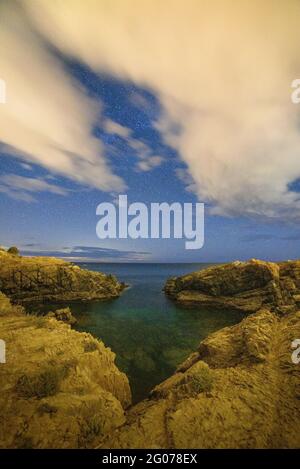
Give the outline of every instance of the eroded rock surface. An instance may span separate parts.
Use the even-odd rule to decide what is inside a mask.
[[[300,261],[291,261],[279,263],[266,262],[253,259],[247,262],[235,262],[228,264],[218,265],[180,277],[168,279],[164,289],[166,294],[177,302],[191,307],[200,306],[213,308],[237,310],[248,314],[255,312],[264,307],[284,313],[295,310],[300,304]]]
[[[14,301],[23,303],[37,301],[43,302],[60,301],[69,301],[102,299],[106,299],[118,297],[124,288],[123,284],[119,283],[115,277],[111,275],[106,275],[102,273],[89,271],[59,259],[54,258],[34,257],[30,258],[11,255],[6,252],[0,251],[0,290],[8,296]]]
[[[292,362],[292,342],[300,336],[300,314],[298,310],[300,285],[300,261],[276,263],[253,260],[248,262],[239,262],[213,267],[169,280],[164,290],[171,298],[185,305],[237,310],[249,315],[237,325],[225,328],[210,335],[200,343],[198,350],[191,354],[178,368],[174,374],[154,389],[149,398],[130,409],[127,416],[127,423],[118,429],[111,435],[99,441],[101,448],[294,448],[300,446],[300,435],[297,430],[300,419],[300,365]]]
[[[131,403],[131,395],[127,377],[114,364],[115,356],[113,352],[89,334],[76,332],[68,325],[53,318],[25,315],[21,307],[12,306],[7,297],[0,292],[0,338],[6,341],[6,363],[0,365],[0,448],[71,448],[94,447],[99,438],[108,433],[125,422],[124,409]]]
[[[108,436],[100,441],[100,447],[105,448],[277,448],[285,447],[292,448],[300,446],[299,422],[300,418],[300,366],[293,363],[291,359],[291,343],[296,337],[300,337],[300,312],[293,312],[281,317],[265,309],[246,318],[238,325],[225,328],[211,335],[200,344],[199,349],[180,366],[175,374],[154,389],[149,399],[142,402],[130,409],[127,416],[127,423]]]
[[[48,312],[47,315],[48,318],[53,318],[59,321],[61,321],[67,324],[71,325],[75,325],[77,322],[76,318],[72,315],[71,309],[69,307],[65,307],[67,308],[57,309],[58,310]]]

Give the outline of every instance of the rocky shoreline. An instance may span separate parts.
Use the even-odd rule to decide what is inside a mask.
[[[115,354],[100,341],[89,334],[75,331],[63,320],[58,320],[53,317],[45,316],[26,315],[20,306],[13,306],[5,295],[0,294],[0,338],[6,342],[6,363],[0,365],[0,381],[1,385],[0,406],[0,448],[93,448],[101,437],[126,422],[125,409],[131,404],[131,394],[128,379],[115,365]]]
[[[68,301],[67,297],[88,298],[116,298],[124,287],[113,277],[82,270],[60,260],[29,260],[24,258],[12,259],[10,255],[1,253],[0,264],[0,276],[1,288],[4,293],[0,293],[0,338],[7,342],[7,365],[0,365],[0,379],[2,390],[0,398],[0,447],[67,448],[263,448],[300,447],[299,425],[300,415],[300,367],[291,361],[291,342],[300,336],[300,312],[298,308],[300,297],[300,261],[273,263],[254,260],[216,266],[181,277],[169,279],[165,286],[165,292],[173,301],[196,308],[206,307],[227,309],[232,308],[244,313],[245,317],[238,325],[224,328],[208,336],[168,379],[155,387],[148,398],[131,407],[131,394],[127,377],[114,364],[115,355],[100,341],[87,334],[73,331],[69,325],[73,320],[70,310],[58,310],[45,317],[26,315],[22,306],[11,304],[10,299],[18,303],[37,297],[41,299],[54,296]],[[72,290],[64,292],[64,282],[56,283],[57,274],[62,267],[71,281]],[[26,282],[14,286],[15,272],[22,272],[26,271]],[[41,282],[41,291],[36,292],[37,282]]]
[[[198,349],[187,358],[167,380],[155,387],[148,398],[128,410],[126,423],[101,441],[99,448],[300,448],[300,436],[296,429],[299,425],[300,415],[300,367],[291,360],[292,341],[300,337],[300,312],[298,308],[300,281],[300,261],[290,261],[277,264],[255,260],[238,262],[216,266],[181,277],[169,279],[164,290],[169,297],[180,304],[196,308],[208,308],[235,309],[245,314],[245,318],[237,325],[224,328],[210,335],[200,343]]]
[[[290,261],[278,263],[268,262],[253,259],[246,262],[237,261],[232,263],[215,266],[180,277],[169,279],[164,288],[165,293],[172,299],[182,305],[194,307],[205,307],[225,310],[227,309],[236,310],[246,314],[257,312],[260,308],[265,307],[273,311],[283,314],[297,310],[300,305],[300,261]]]
[[[300,415],[300,367],[291,361],[291,341],[300,336],[300,312],[291,313],[281,318],[269,311],[263,309],[249,316],[236,326],[227,327],[208,336],[199,346],[197,351],[178,367],[177,372],[153,390],[149,399],[143,401],[127,411],[127,422],[100,442],[100,448],[264,448],[300,448],[300,438],[298,430]]]
[[[117,298],[127,286],[119,282],[114,276],[82,269],[76,265],[56,258],[34,257],[23,257],[0,251],[0,291],[9,296],[12,301],[22,304],[37,302],[42,303],[53,302],[60,303],[79,301],[103,300]]]

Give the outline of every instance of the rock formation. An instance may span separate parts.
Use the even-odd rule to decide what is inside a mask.
[[[33,258],[16,256],[0,250],[0,290],[8,296],[15,302],[23,303],[36,301],[43,302],[69,302],[67,301],[106,299],[118,297],[124,288],[123,284],[118,282],[114,276],[82,269],[79,267],[68,262],[54,258],[32,257]]]
[[[300,419],[300,365],[292,362],[292,342],[300,336],[300,313],[297,309],[300,298],[300,261],[276,263],[253,260],[248,262],[239,262],[213,267],[181,277],[171,279],[166,283],[165,292],[177,302],[195,307],[231,308],[249,314],[240,323],[213,333],[200,343],[198,350],[191,354],[178,368],[176,373],[155,388],[147,399],[132,407],[127,413],[127,423],[99,441],[99,447],[104,448],[292,448],[300,447],[300,435],[297,430]]]
[[[65,323],[71,325],[75,325],[77,322],[76,318],[73,316],[71,311],[69,307],[66,308],[58,309],[57,310],[48,312],[47,315],[48,318],[53,318],[59,321],[63,321]]]
[[[292,261],[277,263],[254,260],[246,262],[235,262],[228,264],[218,265],[180,277],[168,279],[164,289],[166,294],[179,303],[187,306],[237,310],[249,314],[257,311],[263,307],[267,307],[273,311],[286,312],[296,310],[300,301],[300,261]]]
[[[300,337],[300,261],[290,261],[277,264],[253,260],[213,267],[181,277],[170,279],[165,286],[166,293],[176,301],[196,307],[231,308],[248,314],[239,324],[225,328],[208,336],[168,379],[154,388],[147,399],[130,408],[130,391],[127,378],[114,364],[114,354],[90,334],[74,332],[65,321],[71,318],[66,310],[57,311],[48,317],[26,316],[22,306],[12,306],[8,298],[0,292],[0,338],[7,342],[7,365],[0,365],[0,424],[0,447],[67,448],[71,447],[132,448],[300,448],[299,422],[300,418],[300,365],[292,361],[292,342]],[[56,285],[58,271],[63,267],[76,287],[71,291],[73,296],[89,291],[93,297],[99,278],[102,288],[110,280],[106,276],[94,277],[78,289],[82,279],[90,279],[89,274],[61,261],[47,260],[44,268],[53,269],[50,277]],[[18,284],[16,288],[8,272],[20,271],[20,265],[10,261],[0,268],[0,278],[13,298],[19,298],[27,292],[32,299],[38,275],[26,283],[28,290]],[[63,295],[63,291],[47,281],[41,281],[42,291],[48,297]],[[29,261],[15,259],[24,263],[32,276]],[[118,284],[114,279],[113,284],[117,295]]]
[[[299,423],[300,419],[300,366],[293,363],[291,359],[291,343],[296,337],[300,338],[300,312],[294,312],[281,317],[265,309],[260,311],[247,317],[238,325],[225,328],[211,335],[201,343],[198,349],[180,366],[175,374],[155,388],[148,399],[131,408],[127,415],[127,423],[99,442],[101,448],[293,448],[300,447]]]
[[[115,355],[102,342],[95,339],[90,334],[75,332],[66,324],[53,318],[30,315],[26,315],[20,306],[13,306],[5,295],[0,292],[0,338],[6,342],[6,364],[0,364],[0,448],[71,448],[94,447],[99,438],[125,422],[124,409],[131,403],[131,395],[127,377],[119,371],[114,363]]]

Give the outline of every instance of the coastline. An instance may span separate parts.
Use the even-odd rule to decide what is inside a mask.
[[[299,369],[290,360],[290,343],[295,336],[300,336],[300,318],[296,299],[289,295],[291,290],[297,298],[298,278],[280,281],[279,269],[286,271],[286,263],[276,268],[275,264],[252,260],[247,263],[224,264],[187,275],[166,284],[167,291],[176,281],[186,291],[187,283],[194,293],[202,294],[204,279],[210,279],[204,288],[217,288],[213,297],[218,297],[222,269],[226,268],[231,290],[233,278],[243,292],[243,285],[249,283],[249,265],[254,286],[256,311],[244,310],[246,317],[237,325],[224,328],[210,335],[200,343],[198,349],[179,365],[176,372],[153,389],[149,398],[130,407],[128,378],[113,365],[114,355],[89,334],[74,331],[67,325],[53,318],[24,315],[19,306],[14,306],[3,296],[1,332],[8,344],[13,344],[13,358],[16,368],[12,384],[6,387],[6,401],[11,404],[1,404],[11,432],[9,444],[4,433],[0,439],[3,447],[53,447],[61,436],[50,433],[47,439],[43,434],[44,426],[57,430],[57,425],[63,421],[73,429],[72,437],[62,447],[140,448],[154,446],[160,448],[227,447],[279,447],[283,444],[288,447],[300,446],[299,436],[288,430],[286,422],[290,422],[292,427],[300,417],[298,406]],[[36,396],[31,394],[31,381],[39,388],[39,380],[50,361],[52,371],[67,362],[68,371],[63,373],[49,395]],[[90,428],[91,412],[76,426],[68,411],[75,401],[80,402],[79,409],[89,401],[92,391],[94,412],[99,420]],[[14,424],[25,418],[24,408],[29,408],[34,422],[21,437],[17,431],[13,437]],[[106,364],[106,373],[98,372],[96,382],[94,372],[100,365],[98,354]],[[115,402],[109,411],[111,425],[107,424],[104,401]],[[21,369],[27,371],[20,394]],[[54,364],[55,347],[59,348],[63,359],[58,355]],[[200,301],[192,303],[195,310],[201,306]],[[47,411],[41,413],[38,409],[42,404]],[[295,265],[289,264],[290,270],[294,275]],[[38,424],[39,439],[34,438]],[[255,422],[250,428],[247,423],[251,419]],[[78,345],[84,341],[94,345]],[[222,289],[229,286],[221,281]],[[270,284],[273,299],[270,303]],[[32,368],[35,355],[38,360]],[[172,290],[173,300],[178,301]],[[14,401],[19,410],[16,414]],[[241,294],[233,290],[234,296]],[[90,377],[86,382],[86,372]]]

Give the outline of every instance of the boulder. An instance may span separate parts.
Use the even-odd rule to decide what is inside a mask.
[[[73,316],[71,311],[69,307],[61,309],[59,309],[55,310],[54,312],[50,311],[47,315],[47,317],[51,318],[51,317],[59,321],[62,321],[68,324],[72,325],[76,324],[77,321],[75,317]]]

